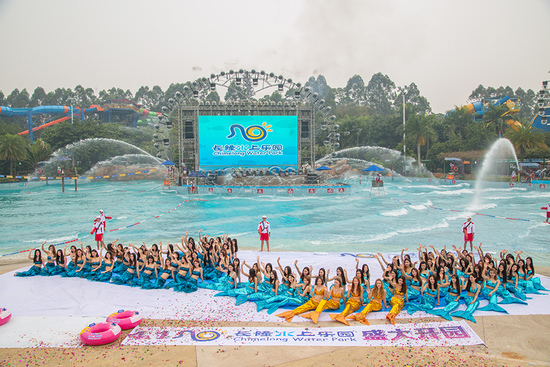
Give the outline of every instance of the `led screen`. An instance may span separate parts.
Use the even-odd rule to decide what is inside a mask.
[[[274,168],[285,169],[289,168],[296,169],[298,161],[298,145],[297,116],[199,116],[199,165],[201,170],[208,170],[238,168]]]

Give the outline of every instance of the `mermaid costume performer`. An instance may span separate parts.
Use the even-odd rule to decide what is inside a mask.
[[[420,310],[425,312],[432,311],[435,306],[437,298],[437,289],[433,290],[428,286],[425,291],[420,300],[420,303],[409,303],[407,308],[407,312],[411,315]]]
[[[381,311],[383,307],[382,303],[382,299],[373,296],[372,300],[366,305],[362,311],[356,314],[348,316],[347,319],[350,319],[358,321],[364,324],[365,325],[369,325],[369,323],[367,319],[366,320],[366,315],[371,312]]]
[[[293,310],[284,312],[280,314],[276,315],[276,316],[284,318],[286,322],[291,322],[294,316],[299,315],[308,311],[311,311],[316,309],[320,302],[314,298],[310,298],[307,302],[298,307]],[[319,292],[314,290],[314,294],[317,296],[324,296],[324,291],[322,288]]]
[[[344,310],[339,314],[330,314],[331,319],[345,324],[349,326],[349,322],[346,319],[347,316],[356,311],[361,307],[360,294],[357,294],[350,291],[350,298],[346,301]]]
[[[476,299],[474,303],[475,296],[464,296],[465,303],[467,306],[466,310],[462,311],[456,311],[450,315],[454,317],[459,317],[470,321],[474,323],[476,323],[476,321],[474,317],[473,318],[473,314],[477,309],[479,307],[480,301]]]
[[[444,318],[452,322],[452,318],[450,314],[452,312],[460,305],[460,298],[461,290],[457,289],[450,285],[447,294],[445,298],[446,306],[442,309],[434,309],[427,312],[429,313]]]
[[[498,288],[495,290],[497,283],[490,280],[485,280],[485,286],[482,287],[480,294],[490,302],[485,306],[477,309],[483,311],[494,311],[508,314],[508,311],[497,305],[497,294]]]
[[[307,314],[303,314],[302,317],[310,319],[316,324],[321,313],[325,310],[336,310],[340,308],[341,302],[341,291],[336,294],[331,290],[331,298],[328,300],[323,299],[319,303],[315,310]]]
[[[93,276],[92,280],[102,282],[109,282],[112,276],[112,269],[107,271],[107,267],[110,267],[114,265],[112,264],[107,264],[104,262],[101,266],[101,267],[97,274]]]
[[[42,262],[40,261],[35,261],[29,270],[22,272],[17,272],[16,271],[15,276],[20,277],[26,277],[31,276],[40,275],[41,271]]]
[[[394,296],[391,297],[390,304],[391,308],[390,312],[386,315],[386,318],[393,324],[395,324],[395,317],[403,310],[405,303],[403,298],[405,294],[405,293],[400,291],[396,289],[394,289]]]
[[[154,281],[140,285],[142,289],[162,289],[164,286],[171,273],[171,269],[160,269],[160,273],[157,275],[159,275]],[[166,279],[161,276],[164,274],[168,274],[168,276]]]
[[[175,291],[187,293],[191,293],[197,291],[198,287],[198,277],[197,279],[192,277],[193,276],[200,276],[200,272],[195,270],[194,270],[190,273],[193,274],[182,282],[176,284],[175,283],[173,287]]]

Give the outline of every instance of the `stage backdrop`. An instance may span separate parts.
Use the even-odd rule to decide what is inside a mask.
[[[201,170],[211,170],[239,168],[245,169],[250,168],[254,169],[267,168],[274,171],[289,169],[297,170],[298,161],[298,133],[297,116],[199,116],[199,166]]]

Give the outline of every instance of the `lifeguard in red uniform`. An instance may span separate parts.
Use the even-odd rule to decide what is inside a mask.
[[[258,228],[258,233],[260,234],[261,246],[261,251],[263,251],[264,241],[266,242],[267,248],[268,253],[269,251],[269,245],[270,229],[270,225],[268,221],[265,219],[268,218],[264,215],[261,222],[259,223]]]
[[[466,250],[466,246],[467,242],[470,242],[471,250],[472,252],[473,250],[473,244],[472,242],[474,237],[475,231],[475,226],[473,222],[471,221],[471,217],[469,217],[466,222],[462,224],[462,230],[464,234],[464,250]]]

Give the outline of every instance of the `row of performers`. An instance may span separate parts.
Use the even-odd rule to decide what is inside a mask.
[[[523,261],[518,252],[516,259],[510,254],[501,253],[502,260],[496,268],[494,259],[484,255],[472,268],[468,259],[474,255],[457,251],[458,262],[453,255],[443,251],[423,252],[419,246],[420,265],[417,269],[408,255],[393,258],[389,264],[380,253],[376,256],[384,272],[383,279],[377,279],[371,288],[369,267],[365,263],[360,269],[358,258],[355,276],[350,280],[346,271],[339,266],[334,277],[329,277],[330,270],[320,269],[312,285],[312,267],[305,267],[301,270],[294,264],[299,276],[294,275],[290,266],[283,267],[278,258],[276,267],[259,261],[250,266],[236,256],[238,249],[236,241],[224,236],[210,239],[205,236],[197,246],[192,238],[188,240],[186,235],[182,240],[182,245],[168,245],[166,253],[155,244],[149,249],[144,244],[140,247],[111,244],[99,251],[86,247],[58,250],[52,245],[46,250],[47,258],[43,261],[40,250],[34,251],[33,265],[29,271],[14,274],[18,276],[41,275],[59,275],[152,289],[168,288],[187,293],[203,288],[222,291],[215,296],[231,296],[237,299],[237,306],[248,301],[257,303],[257,310],[267,309],[270,314],[283,307],[295,309],[278,315],[290,322],[296,314],[317,321],[322,311],[342,311],[331,315],[334,320],[347,324],[346,318],[365,323],[368,312],[391,308],[386,318],[394,323],[395,317],[406,307],[409,314],[420,310],[451,320],[453,315],[475,322],[473,314],[476,310],[506,312],[499,304],[518,303],[527,305],[525,293],[539,293],[545,290],[535,275],[532,260]],[[456,311],[462,301],[467,305],[464,311]],[[486,299],[488,304],[479,309],[481,299]],[[71,261],[65,265],[65,256],[70,256]],[[366,304],[360,313],[352,314]],[[248,281],[240,282],[242,274]],[[449,257],[453,258],[452,263],[447,263]],[[330,290],[326,285],[333,281]]]

